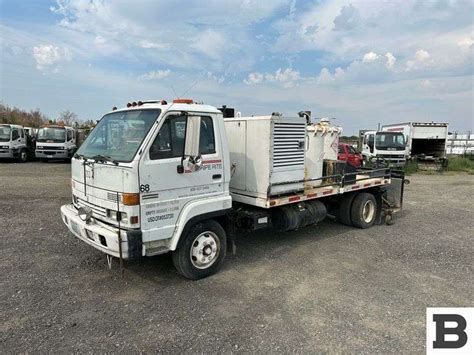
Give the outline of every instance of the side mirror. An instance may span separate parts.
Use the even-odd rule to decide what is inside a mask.
[[[187,117],[185,141],[184,154],[181,160],[181,164],[177,168],[177,172],[181,174],[185,171],[185,169],[192,171],[192,172],[197,171],[201,168],[202,162],[201,157],[199,153],[199,143],[201,123],[201,117],[199,116],[191,115]]]
[[[201,122],[201,116],[188,116],[187,119],[185,143],[184,155],[193,157],[199,155],[199,141]]]

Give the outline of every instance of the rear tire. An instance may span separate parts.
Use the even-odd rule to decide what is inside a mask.
[[[227,244],[226,243],[226,233],[220,224],[213,220],[207,220],[196,224],[183,236],[179,246],[172,254],[173,263],[178,272],[185,277],[189,279],[196,280],[207,277],[217,272],[221,267],[226,255]]]
[[[352,225],[359,228],[364,229],[371,227],[374,223],[376,218],[377,210],[377,203],[375,198],[373,194],[367,193],[359,193],[354,199],[352,203],[351,210],[351,217]]]
[[[355,197],[355,193],[351,193],[344,195],[341,200],[337,216],[338,221],[347,226],[352,226],[351,213],[351,209],[353,201]]]

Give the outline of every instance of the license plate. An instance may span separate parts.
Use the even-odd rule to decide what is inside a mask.
[[[72,221],[71,222],[71,227],[74,233],[77,233],[75,234],[81,235],[80,228],[78,224]]]

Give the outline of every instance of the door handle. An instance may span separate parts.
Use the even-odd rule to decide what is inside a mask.
[[[219,179],[223,176],[220,174],[216,174],[212,176],[213,181],[214,180]]]

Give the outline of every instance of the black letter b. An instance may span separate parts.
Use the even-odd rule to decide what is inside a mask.
[[[436,324],[436,339],[433,343],[433,348],[449,348],[454,349],[463,347],[467,342],[467,335],[465,331],[466,327],[466,322],[465,318],[460,315],[456,314],[433,314],[433,320]],[[458,337],[458,339],[454,341],[445,341],[445,334],[456,334]],[[456,322],[458,327],[452,328],[445,328],[445,322]]]

